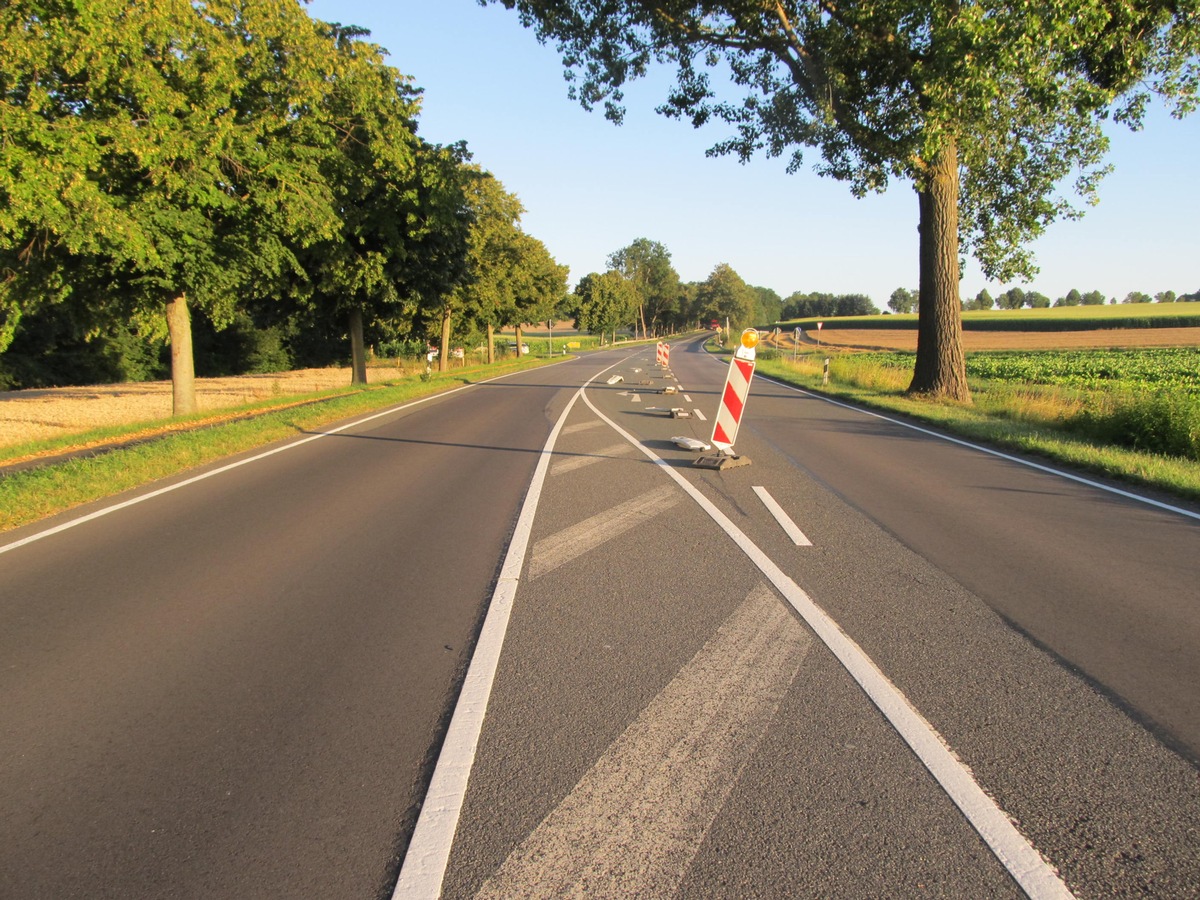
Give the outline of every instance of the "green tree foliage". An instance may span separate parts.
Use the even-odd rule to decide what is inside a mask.
[[[575,328],[591,333],[602,335],[631,324],[637,314],[637,295],[630,281],[617,271],[611,270],[604,273],[592,273],[583,277],[575,288],[576,304]]]
[[[917,307],[918,303],[919,293],[901,287],[893,291],[888,300],[888,306],[894,313],[901,314],[908,314],[913,312]]]
[[[607,261],[609,269],[621,272],[632,283],[638,299],[638,318],[643,334],[653,333],[657,334],[676,312],[680,296],[680,282],[678,274],[672,266],[670,253],[663,244],[643,237],[635,239],[631,244],[611,254]]]
[[[552,317],[566,294],[567,268],[556,263],[543,243],[521,230],[519,220],[524,210],[518,198],[505,190],[502,184],[490,173],[474,168],[474,177],[468,189],[469,203],[473,218],[469,235],[468,278],[446,301],[441,331],[443,343],[448,345],[450,333],[449,318],[452,310],[462,310],[460,325],[463,329],[482,329],[486,331],[489,363],[494,360],[494,330],[499,327],[517,327]],[[447,347],[443,345],[441,357],[445,366]]]
[[[1007,280],[1033,270],[1026,244],[1053,220],[1072,211],[1056,189],[1070,175],[1085,199],[1093,195],[1106,142],[1099,121],[1123,98],[1117,114],[1136,125],[1145,107],[1145,85],[1172,99],[1181,113],[1195,104],[1200,31],[1193,4],[1172,5],[1153,0],[1073,0],[1034,8],[991,0],[948,3],[867,1],[842,4],[751,0],[711,3],[640,0],[501,0],[543,39],[556,41],[575,95],[587,108],[603,103],[610,119],[621,121],[624,86],[659,62],[675,67],[676,81],[661,110],[699,126],[718,118],[734,126],[735,134],[712,148],[714,153],[789,155],[792,170],[801,165],[804,146],[820,149],[819,172],[847,182],[856,195],[885,188],[893,178],[909,181],[919,195],[921,291],[919,345],[911,391],[968,399],[961,342],[960,243],[979,260],[987,276]],[[713,87],[709,73],[723,64],[742,93],[740,101]]]
[[[408,78],[384,63],[381,48],[362,40],[366,32],[356,28],[328,24],[327,33],[339,50],[341,68],[330,80],[316,116],[323,126],[319,160],[321,174],[333,193],[338,214],[336,230],[301,254],[308,281],[296,291],[307,299],[314,315],[341,324],[350,336],[353,383],[366,381],[364,328],[374,335],[404,333],[397,321],[410,322],[418,310],[438,309],[467,273],[467,235],[471,221],[462,148],[432,146],[416,136],[417,95]]]
[[[991,295],[986,289],[982,289],[976,296],[965,304],[965,309],[976,310],[989,310],[993,309],[995,302]]]
[[[764,287],[752,287],[756,297],[755,310],[753,318],[756,323],[766,326],[780,321],[782,314],[783,302],[778,293],[772,289]]]
[[[1104,293],[1094,290],[1085,293],[1081,295],[1081,305],[1105,305],[1107,301]]]
[[[1154,298],[1157,303],[1171,303],[1176,302],[1177,297],[1175,292],[1171,290],[1167,290],[1156,293]]]
[[[1076,289],[1072,288],[1067,294],[1055,301],[1054,306],[1058,307],[1077,306],[1082,305],[1082,294]]]
[[[820,292],[805,293],[795,292],[784,301],[782,316],[785,320],[821,316],[825,317],[846,316],[873,315],[880,312],[868,296],[860,294],[850,294],[838,295]]]
[[[1029,291],[1025,293],[1025,303],[1031,308],[1048,308],[1051,304],[1050,298],[1044,294],[1036,291]]]
[[[741,329],[753,325],[756,305],[756,294],[727,263],[717,264],[707,280],[698,286],[696,301],[701,320],[714,319],[724,325],[727,319],[733,329]]]
[[[1132,291],[1126,295],[1122,302],[1129,304],[1139,304],[1152,302],[1152,297],[1147,293],[1139,291]]]
[[[7,276],[0,290],[0,343],[7,343],[20,317],[40,304],[72,300],[98,322],[166,317],[171,336],[176,412],[194,409],[188,305],[203,309],[215,323],[230,322],[243,291],[296,265],[291,248],[329,236],[337,223],[330,193],[316,166],[312,115],[340,63],[332,45],[298,5],[288,0],[268,0],[252,5],[174,0],[148,5],[103,0],[61,1],[8,3],[0,13],[0,121],[8,162],[0,171],[0,253]]]
[[[1000,295],[997,299],[998,305],[1003,309],[1015,310],[1023,308],[1026,304],[1026,294],[1024,290],[1018,287],[1013,287]]]
[[[548,320],[563,303],[569,271],[567,267],[558,264],[541,241],[521,231],[518,241],[518,262],[513,274],[514,287],[513,303],[501,325],[515,327],[517,336],[517,351],[520,356],[522,347],[521,330],[524,325]]]

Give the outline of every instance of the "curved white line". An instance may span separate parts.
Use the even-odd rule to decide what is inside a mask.
[[[393,894],[393,900],[435,899],[439,896],[463,804],[496,671],[531,534],[535,515],[556,441],[570,412],[586,386],[605,372],[626,361],[628,357],[595,374],[572,397],[548,437],[535,468],[475,650],[411,840]]]
[[[1055,870],[1025,838],[998,804],[982,790],[969,770],[940,735],[852,638],[790,578],[785,572],[701,492],[661,458],[597,409],[584,391],[583,401],[595,414],[636,447],[673,480],[717,523],[814,631],[918,757],[1021,888],[1032,900],[1061,900],[1074,897]]]

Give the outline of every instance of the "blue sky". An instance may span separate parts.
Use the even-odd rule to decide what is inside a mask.
[[[521,27],[516,14],[497,5],[482,8],[473,0],[315,0],[308,6],[313,17],[366,27],[390,53],[389,62],[425,90],[418,131],[437,144],[465,140],[477,163],[492,172],[524,204],[523,229],[544,242],[558,262],[570,267],[570,282],[605,268],[608,255],[642,236],[664,244],[684,281],[703,281],[718,263],[728,263],[750,284],[772,288],[784,297],[797,290],[868,294],[881,309],[896,286],[917,287],[917,200],[908,183],[896,183],[884,194],[856,200],[843,185],[810,171],[817,154],[808,151],[804,170],[788,176],[784,160],[761,157],[744,166],[729,158],[708,159],[703,151],[729,133],[716,123],[700,130],[653,113],[665,95],[664,82],[636,84],[627,91],[625,123],[619,127],[568,99],[558,54]],[[1082,220],[1058,222],[1034,246],[1040,273],[1026,287],[1057,298],[1073,287],[1122,298],[1132,290],[1190,292],[1200,289],[1200,113],[1179,122],[1156,110],[1141,133],[1113,127],[1109,160],[1117,169],[1101,184],[1100,201]],[[969,260],[960,292],[967,298],[986,286],[994,295],[1008,286],[987,282]]]

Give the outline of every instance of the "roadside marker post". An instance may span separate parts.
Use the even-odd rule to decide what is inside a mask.
[[[694,466],[722,469],[750,464],[750,459],[735,454],[733,447],[744,411],[755,366],[756,348],[759,341],[759,333],[754,329],[747,329],[741,334],[740,343],[731,361],[714,424],[713,434],[710,441],[719,451],[718,455],[700,457],[694,462]]]

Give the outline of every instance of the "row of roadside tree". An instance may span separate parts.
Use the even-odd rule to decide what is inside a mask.
[[[195,409],[193,319],[203,348],[219,346],[218,331],[240,336],[260,365],[324,364],[350,350],[354,381],[365,381],[367,346],[437,336],[445,347],[455,332],[487,334],[490,358],[493,331],[552,316],[566,292],[566,269],[520,227],[521,205],[492,175],[472,163],[464,145],[435,145],[417,135],[420,92],[358,28],[315,20],[294,0],[127,3],[120,0],[18,2],[0,9],[0,375],[12,385],[38,380],[39,362],[54,351],[76,351],[85,373],[121,378],[153,366],[158,347],[169,346],[176,414]]]

